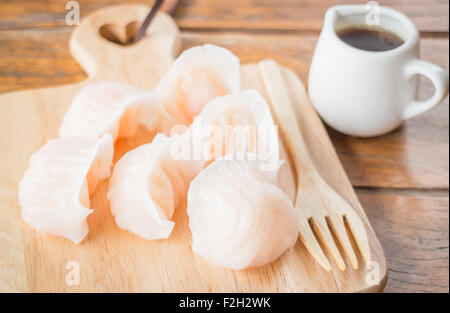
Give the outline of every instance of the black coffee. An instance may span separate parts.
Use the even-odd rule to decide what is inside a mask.
[[[405,42],[394,34],[384,31],[378,29],[360,28],[354,28],[347,28],[342,30],[337,33],[340,39],[346,43],[356,48],[369,51],[384,51],[391,50],[398,47]]]

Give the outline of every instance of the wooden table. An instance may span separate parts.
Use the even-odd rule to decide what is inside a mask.
[[[385,250],[389,269],[389,279],[385,292],[449,292],[449,105],[448,98],[432,111],[405,123],[403,127],[385,136],[369,139],[358,139],[343,135],[329,128],[329,133],[347,172]],[[327,7],[341,3],[365,3],[365,1],[305,0],[230,0],[226,1],[202,0],[184,0],[176,12],[175,18],[183,32],[182,36],[184,48],[208,42],[224,46],[232,51],[240,58],[242,63],[255,62],[265,58],[272,58],[294,70],[305,83],[312,54],[322,23],[323,15]],[[0,0],[0,92],[72,83],[82,80],[87,76],[70,56],[67,44],[72,27],[65,24],[66,0]],[[449,70],[449,0],[385,0],[378,3],[400,10],[411,17],[421,32],[421,49],[423,58]],[[101,0],[97,1],[79,0],[81,17],[105,5],[127,1]],[[430,83],[423,80],[419,97],[426,98],[432,94],[433,89]],[[152,5],[152,0],[134,0],[134,2]]]

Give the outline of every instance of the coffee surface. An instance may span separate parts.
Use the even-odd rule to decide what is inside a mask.
[[[346,43],[356,48],[369,51],[384,51],[391,50],[400,46],[405,42],[395,35],[389,32],[377,29],[362,28],[358,28],[349,28],[341,30],[337,33],[340,39]]]

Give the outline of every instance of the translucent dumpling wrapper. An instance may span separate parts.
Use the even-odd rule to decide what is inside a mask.
[[[138,120],[140,111],[140,107],[133,99],[143,93],[140,90],[132,86],[112,81],[102,81],[102,82],[90,84],[81,89],[79,93],[74,98],[71,105],[65,115],[59,130],[60,138],[75,137],[98,138],[107,133],[111,134],[114,140],[123,137],[129,137],[134,135],[138,127]]]
[[[257,125],[274,126],[267,103],[256,91],[245,91],[238,94],[221,97],[208,103],[196,121],[185,131],[168,137],[158,133],[153,142],[139,147],[125,154],[115,165],[110,182],[108,196],[112,213],[115,217],[117,225],[121,228],[148,239],[158,239],[167,238],[170,234],[174,225],[171,219],[175,208],[186,196],[191,181],[212,159],[223,155],[210,154],[209,147],[220,147],[224,145],[226,136],[210,136],[210,131],[202,132],[208,125],[216,129],[219,133],[223,131],[222,122],[229,122],[238,127],[240,122],[246,125]],[[269,132],[255,137],[256,142],[264,146],[275,145],[272,152],[278,157],[278,138],[276,132]],[[278,168],[278,158],[274,167]],[[269,164],[261,161],[261,166]],[[222,148],[213,151],[224,151]]]
[[[194,117],[198,115],[209,101],[217,97],[240,92],[240,60],[228,50],[211,44],[201,46],[197,46],[186,50],[176,59],[171,69],[163,78],[155,91],[142,96],[137,101],[142,109],[139,121],[151,131],[164,132],[168,134],[172,126],[179,124],[190,125]]]
[[[118,226],[146,239],[161,239],[168,238],[173,228],[174,224],[171,220],[175,208],[185,196],[191,180],[201,169],[204,164],[200,161],[196,162],[183,160],[175,161],[170,156],[171,145],[178,140],[182,140],[182,135],[175,135],[167,138],[164,134],[158,134],[151,143],[143,145],[125,154],[116,164],[109,185],[108,198],[110,202],[110,207]]]
[[[42,148],[32,155],[29,165],[19,185],[19,202],[22,209],[21,213],[24,220],[38,231],[67,238],[76,243],[81,242],[88,232],[87,216],[91,213],[89,194],[94,191],[99,181],[110,176],[110,170],[112,163],[114,149],[112,136],[107,134],[99,139],[91,139],[79,137],[55,139],[48,141]]]
[[[197,139],[202,138],[203,157],[209,162],[213,161],[225,155],[230,159],[238,155],[249,157],[257,155],[266,161],[269,167],[272,161],[276,168],[279,158],[279,147],[277,126],[275,125],[268,105],[264,98],[255,90],[245,90],[240,93],[219,97],[214,99],[207,104],[199,116],[195,118],[194,122],[191,127],[192,137]]]
[[[256,158],[252,160],[232,160],[220,159],[214,162],[205,169],[192,181],[188,193],[188,212],[194,252],[207,260],[214,265],[234,269],[241,269],[264,265],[272,262],[282,255],[286,250],[294,246],[298,235],[297,216],[291,201],[284,191],[279,188],[276,177],[279,169],[261,170],[260,160]]]

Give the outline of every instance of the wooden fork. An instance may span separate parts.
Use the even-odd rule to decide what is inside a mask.
[[[330,272],[331,267],[311,228],[311,225],[324,246],[329,252],[340,270],[345,270],[345,263],[333,238],[330,227],[354,268],[358,269],[358,261],[349,238],[346,226],[347,224],[366,263],[370,262],[370,249],[366,230],[362,221],[350,204],[328,185],[319,173],[312,160],[298,124],[280,68],[273,60],[266,60],[259,63],[259,67],[265,87],[279,126],[294,163],[298,180],[295,206],[299,214],[299,231],[301,240],[311,254],[323,268]]]

